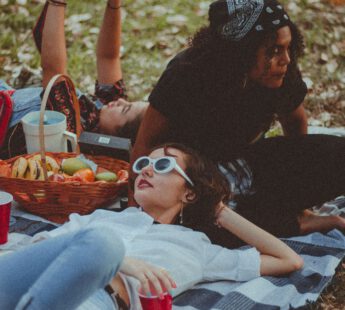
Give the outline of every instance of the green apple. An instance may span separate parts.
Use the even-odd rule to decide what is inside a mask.
[[[69,159],[64,159],[61,166],[63,171],[64,172],[69,175],[71,176],[77,171],[81,169],[87,168],[91,168],[88,164],[81,160],[77,158],[67,158]]]
[[[115,182],[117,181],[117,175],[115,173],[111,172],[99,172],[95,177],[97,181]]]

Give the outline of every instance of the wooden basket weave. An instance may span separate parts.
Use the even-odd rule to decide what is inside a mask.
[[[45,180],[34,180],[6,177],[0,177],[0,189],[8,192],[12,194],[14,198],[23,208],[32,213],[58,223],[63,223],[68,219],[68,215],[75,212],[81,214],[88,214],[100,207],[105,207],[114,201],[122,192],[126,191],[128,183],[127,181],[117,182],[82,182],[74,181],[58,182],[48,180],[46,165],[46,155],[49,155],[61,162],[64,158],[77,157],[77,153],[45,153],[44,138],[43,116],[49,93],[55,82],[62,76],[67,80],[72,93],[72,98],[76,113],[76,120],[77,136],[79,136],[81,131],[79,103],[75,95],[74,85],[68,76],[64,75],[57,75],[52,78],[47,87],[44,94],[41,105],[40,124],[40,152]],[[108,170],[116,173],[120,170],[129,170],[129,164],[124,161],[105,156],[90,156],[85,154],[85,157],[93,161],[99,166]],[[12,164],[19,156],[6,160],[1,162],[4,164]],[[22,156],[26,158],[35,155],[33,154]]]
[[[12,194],[14,198],[23,208],[31,213],[38,215],[57,223],[63,223],[68,219],[68,215],[75,212],[81,214],[88,214],[100,207],[105,207],[113,202],[122,193],[126,191],[128,183],[127,181],[113,182],[104,182],[100,181],[92,182],[84,182],[72,181],[62,182],[38,180],[30,180],[18,178],[4,177],[0,177],[0,188]],[[129,164],[120,160],[103,156],[91,156],[85,155],[85,157],[93,161],[101,167],[116,173],[120,170],[128,170]],[[65,158],[76,157],[77,153],[48,153],[46,154],[60,161]],[[19,156],[6,160],[3,163],[12,164]],[[23,157],[29,157],[35,154],[31,154]]]

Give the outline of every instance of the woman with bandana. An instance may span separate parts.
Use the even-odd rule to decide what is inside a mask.
[[[275,0],[253,0],[249,1],[227,0],[217,0],[209,6],[209,25],[200,29],[190,41],[190,46],[171,60],[149,97],[150,104],[143,119],[132,154],[132,162],[155,145],[167,141],[175,141],[191,146],[217,163],[230,182],[233,195],[232,205],[243,215],[278,236],[286,236],[318,230],[322,231],[344,226],[344,221],[337,217],[317,217],[306,209],[345,193],[345,141],[341,138],[327,136],[307,135],[307,120],[303,105],[307,89],[302,79],[297,62],[303,51],[302,36],[280,3]],[[262,139],[276,115],[283,128],[284,137]]]

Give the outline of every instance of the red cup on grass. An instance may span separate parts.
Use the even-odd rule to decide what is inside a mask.
[[[9,223],[10,217],[10,210],[13,199],[12,195],[6,192],[0,191],[0,244],[5,244],[8,240]]]
[[[172,296],[166,292],[167,293],[164,293],[163,299],[160,299],[159,296],[150,296],[150,297],[143,295],[139,292],[139,296],[142,307],[143,310],[171,310],[172,308]]]

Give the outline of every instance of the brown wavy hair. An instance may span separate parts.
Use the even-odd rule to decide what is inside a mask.
[[[214,222],[215,207],[221,200],[225,202],[229,201],[230,195],[229,184],[218,168],[214,163],[202,156],[196,151],[182,144],[176,143],[166,143],[151,150],[152,151],[160,148],[164,148],[164,153],[168,156],[175,156],[169,153],[169,148],[177,149],[183,153],[186,166],[185,172],[190,178],[194,184],[194,187],[186,181],[186,186],[195,193],[195,198],[188,202],[183,211],[183,221],[182,225],[195,230],[203,230],[205,226]],[[180,224],[178,217],[175,224]]]

